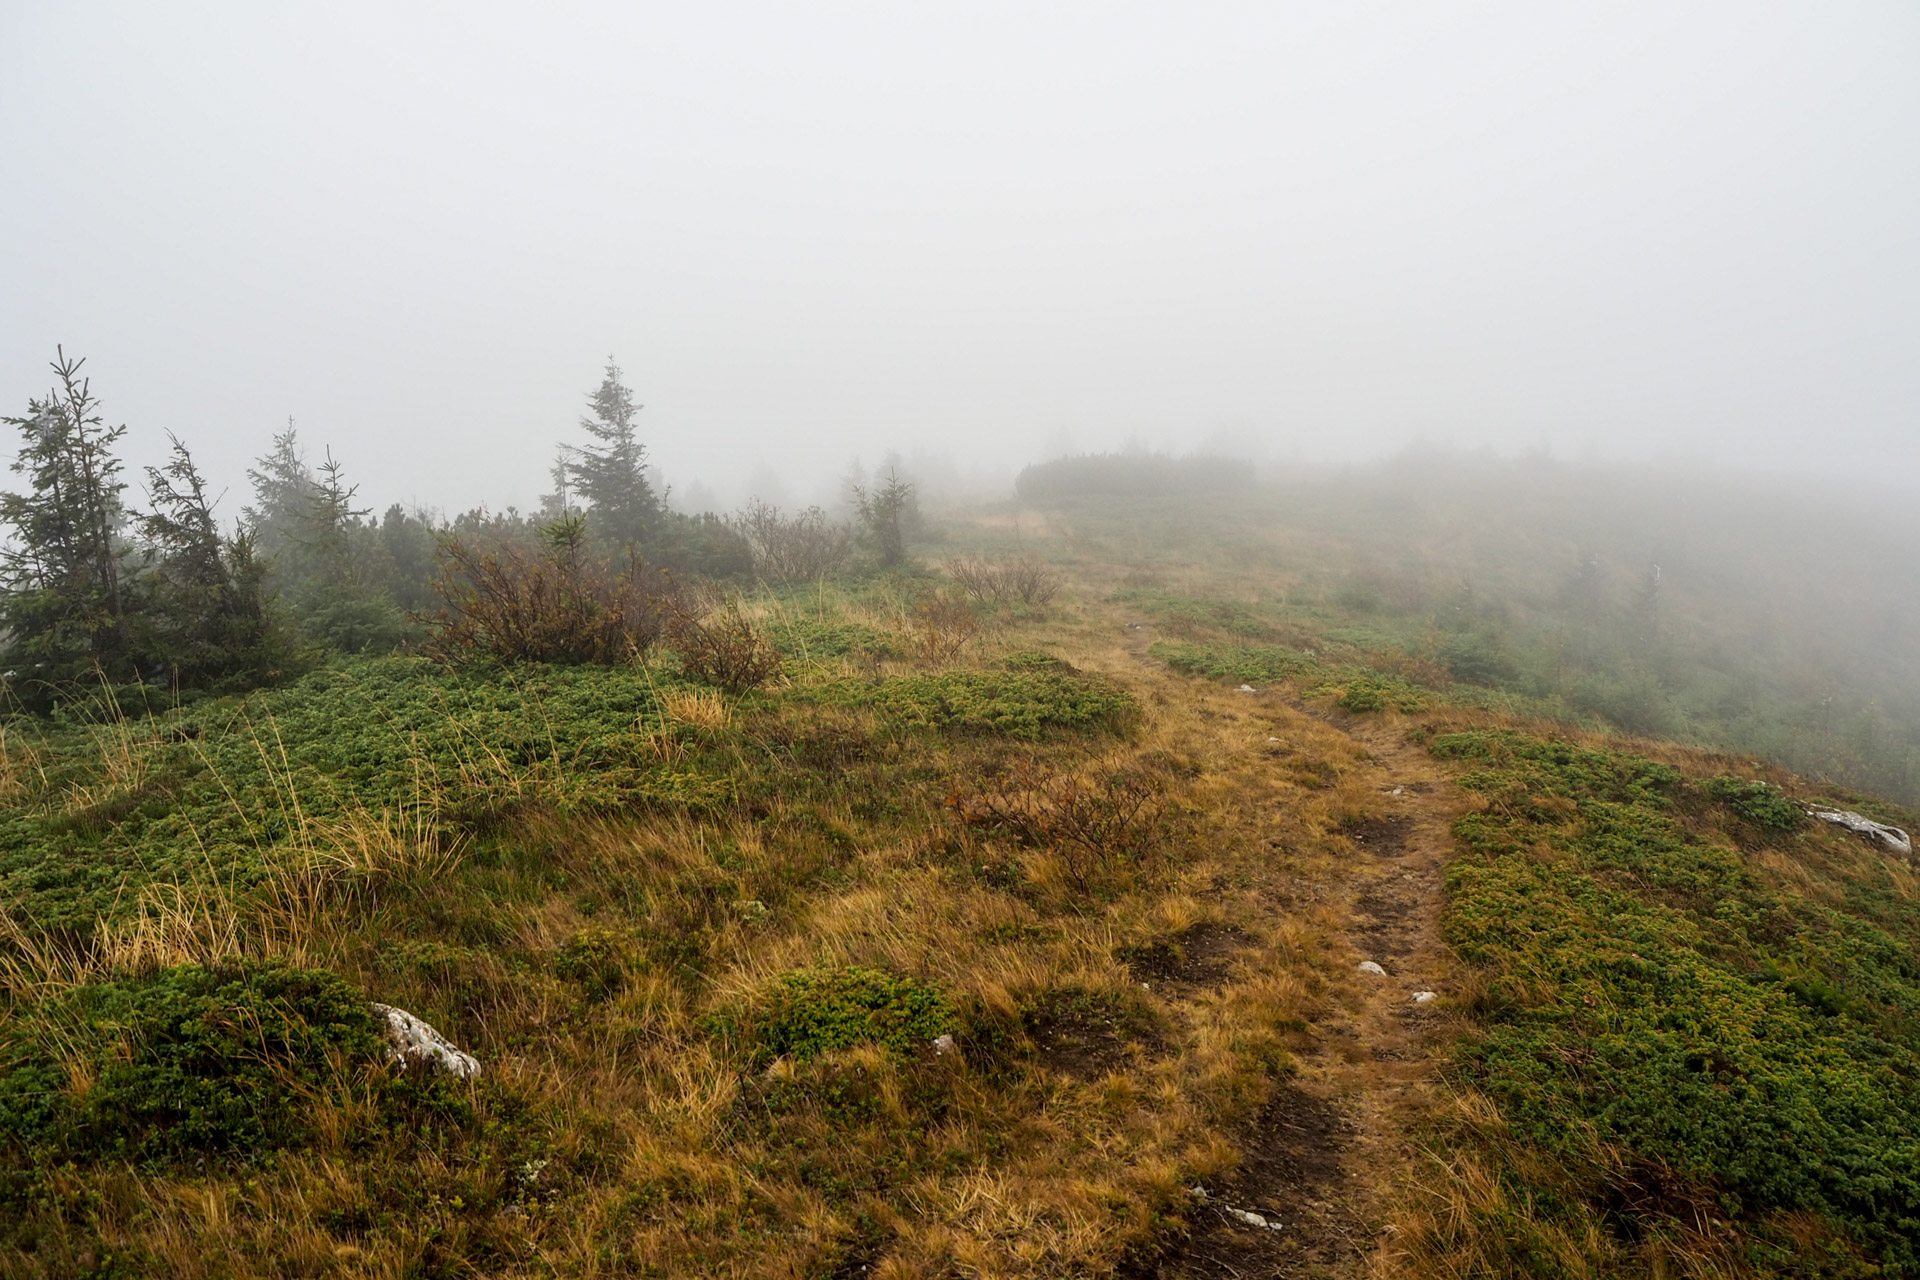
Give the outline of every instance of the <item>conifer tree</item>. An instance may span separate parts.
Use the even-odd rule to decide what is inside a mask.
[[[573,451],[569,445],[556,445],[555,461],[548,471],[554,487],[551,491],[540,496],[538,514],[541,519],[549,523],[569,517],[575,512],[571,480]]]
[[[291,553],[297,559],[305,526],[315,501],[318,483],[302,452],[294,419],[290,417],[285,431],[274,434],[271,451],[246,472],[255,492],[255,503],[243,509],[243,517],[261,555],[274,559]]]
[[[310,635],[328,646],[350,653],[396,647],[404,638],[403,620],[389,597],[360,573],[356,543],[374,540],[373,528],[361,522],[372,510],[353,507],[359,486],[346,484],[340,463],[329,454],[318,468],[298,543],[307,572],[294,593],[294,602]]]
[[[568,466],[575,496],[587,506],[589,525],[599,539],[617,548],[643,547],[660,524],[664,508],[647,477],[645,448],[638,440],[635,420],[639,410],[617,364],[610,358],[601,384],[589,398],[590,415],[581,419],[580,426],[594,441],[577,450]]]
[[[880,482],[870,487],[855,480],[852,485],[855,508],[866,535],[881,568],[892,570],[904,567],[907,561],[906,540],[911,521],[917,515],[916,490],[913,484],[901,477],[896,467],[888,466]]]
[[[254,554],[252,535],[242,527],[230,541],[221,536],[203,480],[186,446],[170,433],[171,455],[165,468],[146,468],[151,512],[140,519],[140,529],[147,542],[151,569],[146,584],[146,607],[142,615],[142,645],[165,670],[166,678],[177,687],[214,687],[231,684],[250,685],[271,681],[293,667],[295,656],[275,624],[265,597],[263,566]]]
[[[134,657],[127,626],[123,561],[128,551],[120,532],[126,516],[120,463],[112,450],[127,428],[106,426],[80,360],[59,355],[52,364],[58,384],[45,398],[30,400],[26,415],[3,419],[21,434],[21,447],[12,469],[27,479],[29,492],[0,494],[0,521],[13,529],[12,545],[0,552],[0,622],[6,629],[2,657],[16,696],[29,706],[48,707],[64,690],[97,674],[115,682],[135,677]]]

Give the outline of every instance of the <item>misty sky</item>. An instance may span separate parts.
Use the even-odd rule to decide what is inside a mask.
[[[185,437],[239,510],[244,466],[291,413],[315,452],[330,443],[370,500],[529,506],[609,352],[626,366],[656,463],[684,492],[697,478],[731,505],[753,474],[807,499],[857,456],[930,449],[990,477],[1053,451],[1227,442],[1277,458],[1371,458],[1418,440],[1581,458],[1692,455],[1783,471],[1854,469],[1911,488],[1920,472],[1920,4],[1875,4],[823,4],[42,4],[0,0],[0,412],[46,390],[55,343],[83,355],[137,462],[157,458],[169,429]]]

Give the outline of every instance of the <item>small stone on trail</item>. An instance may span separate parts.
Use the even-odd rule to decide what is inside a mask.
[[[1359,971],[1379,976],[1386,976],[1386,972],[1383,967],[1376,962],[1369,960],[1358,963],[1357,967]]]
[[[1427,1003],[1437,998],[1436,993],[1431,991],[1419,991],[1412,994],[1412,1000],[1416,1003]]]
[[[1223,1201],[1216,1202],[1209,1195],[1204,1188],[1197,1185],[1189,1188],[1190,1195],[1199,1203],[1204,1205],[1217,1203],[1220,1210],[1228,1216],[1250,1226],[1271,1231],[1281,1231],[1285,1229],[1281,1222],[1269,1222],[1263,1215],[1256,1212],[1238,1209]]]

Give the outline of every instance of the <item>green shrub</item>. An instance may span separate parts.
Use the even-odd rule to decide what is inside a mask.
[[[1157,643],[1149,649],[1152,656],[1165,662],[1175,671],[1232,683],[1263,683],[1299,676],[1315,674],[1323,669],[1315,659],[1297,651],[1271,645],[1213,646]]]
[[[627,939],[608,930],[588,929],[579,933],[557,954],[554,964],[555,973],[563,979],[578,985],[589,1000],[604,1000],[619,992],[626,984],[630,948]]]
[[[1403,681],[1389,677],[1363,674],[1350,678],[1336,701],[1342,709],[1352,712],[1366,712],[1379,711],[1391,707],[1406,712],[1418,711],[1425,703],[1420,690]]]
[[[855,623],[792,619],[768,627],[769,638],[785,657],[816,660],[835,658],[885,659],[904,656],[899,637],[873,627]]]
[[[804,970],[783,974],[753,1018],[753,1050],[756,1061],[782,1057],[806,1060],[834,1051],[870,1043],[907,1056],[954,1027],[954,1013],[945,995],[936,987],[909,978],[863,967],[834,970]]]
[[[14,1066],[0,1077],[0,1144],[30,1161],[166,1160],[201,1152],[257,1152],[302,1141],[306,1098],[334,1086],[336,1069],[377,1056],[382,1046],[365,996],[332,974],[281,966],[205,969],[190,964],[146,978],[79,988],[57,1003],[38,1005],[11,1029],[6,1048]],[[82,1091],[70,1085],[75,1068],[92,1080]]]
[[[1519,676],[1519,667],[1507,649],[1504,639],[1497,632],[1481,630],[1450,635],[1441,643],[1437,656],[1443,661],[1454,678],[1467,683],[1497,688],[1508,684]]]
[[[1461,1076],[1496,1100],[1513,1134],[1579,1166],[1591,1137],[1711,1189],[1734,1220],[1751,1226],[1775,1210],[1820,1214],[1845,1235],[1881,1253],[1891,1275],[1920,1267],[1914,1244],[1920,1210],[1920,929],[1910,911],[1868,912],[1860,895],[1844,910],[1767,885],[1733,850],[1700,844],[1677,824],[1671,799],[1681,780],[1675,769],[1626,754],[1547,742],[1508,732],[1475,732],[1435,738],[1433,754],[1474,764],[1460,782],[1487,797],[1487,807],[1458,821],[1455,833],[1473,854],[1452,864],[1443,927],[1452,946],[1487,976],[1489,1025],[1460,1049]]]
[[[1024,656],[996,671],[955,671],[899,677],[862,691],[842,690],[896,721],[949,731],[998,733],[1031,740],[1057,731],[1124,732],[1138,720],[1139,706],[1128,693],[1106,680],[1054,663],[1036,664]]]
[[[1795,829],[1806,820],[1804,812],[1778,787],[1760,780],[1748,780],[1722,775],[1706,780],[1701,789],[1711,798],[1723,804],[1739,816],[1759,827],[1782,831]]]

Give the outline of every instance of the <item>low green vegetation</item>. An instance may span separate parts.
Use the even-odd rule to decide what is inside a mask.
[[[1039,664],[1016,657],[995,671],[955,671],[888,678],[870,690],[842,689],[841,695],[865,700],[888,720],[949,731],[995,733],[1030,739],[1055,731],[1122,731],[1138,719],[1138,708],[1131,696],[1111,683],[1049,660]]]
[[[802,971],[781,975],[759,1007],[750,1011],[751,1057],[761,1065],[781,1056],[803,1062],[828,1053],[868,1043],[907,1057],[926,1050],[936,1037],[957,1030],[950,1004],[939,988],[905,977],[871,969],[849,968],[830,971]],[[720,1029],[729,1029],[723,1018]]]
[[[1700,1230],[1695,1211],[1735,1225],[1742,1263],[1762,1274],[1874,1274],[1861,1259],[1874,1258],[1890,1275],[1920,1272],[1920,912],[1873,852],[1814,832],[1793,838],[1795,809],[1774,786],[1717,776],[1696,787],[1670,766],[1623,752],[1552,742],[1505,730],[1439,735],[1430,750],[1463,766],[1460,782],[1484,802],[1455,826],[1465,854],[1449,869],[1446,937],[1484,977],[1483,1030],[1460,1049],[1459,1078],[1495,1101],[1512,1137],[1553,1160],[1558,1180],[1519,1182],[1543,1216],[1598,1222],[1606,1239],[1681,1238]],[[1799,875],[1784,879],[1730,839],[1757,826],[1770,834]],[[1523,1274],[1564,1274],[1516,1243],[1500,1266]],[[1812,1215],[1821,1225],[1816,1262],[1793,1232],[1792,1214]]]
[[[0,888],[22,919],[77,935],[140,909],[144,885],[182,882],[271,890],[274,870],[292,871],[314,856],[316,840],[398,841],[407,859],[433,856],[416,845],[451,841],[461,829],[479,831],[524,805],[585,814],[640,802],[712,803],[726,796],[726,771],[701,773],[663,759],[650,742],[692,734],[661,714],[658,679],[642,669],[538,667],[457,672],[419,658],[357,660],[314,673],[284,689],[198,703],[180,711],[12,736],[14,805],[0,813]],[[352,874],[378,875],[394,869],[369,866]]]
[[[0,1075],[0,1145],[16,1156],[8,1189],[15,1198],[30,1191],[29,1172],[37,1167],[122,1161],[151,1166],[216,1152],[250,1158],[305,1140],[311,1095],[348,1086],[382,1051],[364,995],[333,974],[274,965],[209,969],[187,964],[138,979],[119,979],[77,987],[27,1007],[0,1035],[0,1055],[9,1064]]]
[[[1177,671],[1216,680],[1260,684],[1318,674],[1324,669],[1312,655],[1276,646],[1180,644],[1160,643],[1153,646],[1151,654]]]
[[[1708,779],[1702,787],[1706,794],[1758,827],[1776,831],[1790,831],[1806,822],[1806,813],[1775,785],[1759,780],[1748,780],[1722,775]]]

